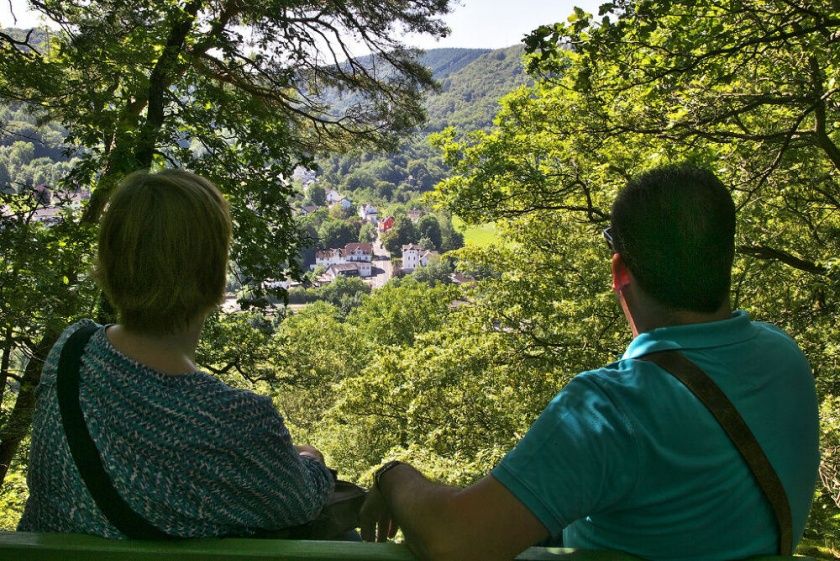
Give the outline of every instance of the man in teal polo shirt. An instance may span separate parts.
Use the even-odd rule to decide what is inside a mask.
[[[651,560],[724,560],[777,552],[779,537],[773,511],[741,456],[708,410],[674,377],[643,357],[655,351],[676,350],[700,367],[723,390],[752,431],[780,479],[791,508],[794,544],[801,539],[817,475],[818,457],[817,403],[811,369],[795,342],[777,327],[751,320],[745,311],[731,312],[728,297],[734,248],[735,208],[729,192],[711,172],[688,166],[672,166],[650,171],[629,184],[616,199],[605,235],[612,251],[612,284],[635,338],[619,362],[577,375],[551,402],[517,446],[483,480],[463,490],[431,482],[406,463],[390,462],[378,470],[376,483],[363,510],[363,537],[384,540],[402,526],[409,546],[423,559],[510,559],[526,547],[546,539],[563,540],[568,547],[619,550]]]

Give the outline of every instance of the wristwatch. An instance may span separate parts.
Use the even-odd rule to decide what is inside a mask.
[[[375,471],[374,478],[374,487],[381,493],[380,481],[383,475],[390,470],[404,463],[395,459],[384,464]]]

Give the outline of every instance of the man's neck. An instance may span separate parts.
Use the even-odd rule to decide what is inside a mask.
[[[731,315],[731,308],[728,300],[724,301],[720,307],[713,312],[699,312],[687,310],[676,310],[665,307],[646,296],[642,296],[643,301],[629,305],[622,298],[622,305],[634,336],[663,327],[713,322],[728,319]]]

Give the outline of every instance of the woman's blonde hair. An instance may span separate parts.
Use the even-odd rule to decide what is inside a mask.
[[[224,295],[231,230],[231,221],[227,203],[212,181],[182,170],[167,170],[157,173],[135,172],[124,179],[112,195],[100,225],[98,250],[94,274],[99,285],[118,312],[120,322],[129,329],[149,333],[171,333],[185,327],[200,314],[205,313],[220,303]]]

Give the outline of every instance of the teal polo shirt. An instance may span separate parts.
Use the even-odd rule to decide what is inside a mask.
[[[730,559],[777,552],[778,537],[772,510],[734,446],[709,412],[678,380],[652,363],[638,358],[655,350],[677,349],[703,369],[729,397],[752,430],[782,480],[792,508],[794,541],[801,539],[816,482],[819,459],[817,402],[812,371],[796,343],[780,329],[751,319],[745,311],[737,311],[728,320],[660,328],[636,336],[619,362],[579,374],[554,398],[520,442],[491,473],[534,514],[554,537],[562,533],[566,547],[621,550],[650,560],[701,560]]]

